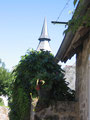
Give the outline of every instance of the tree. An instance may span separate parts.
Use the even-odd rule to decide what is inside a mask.
[[[10,72],[5,68],[5,64],[0,60],[0,95],[8,95],[9,97],[10,93],[10,87],[12,86],[10,86],[12,82],[12,76]]]

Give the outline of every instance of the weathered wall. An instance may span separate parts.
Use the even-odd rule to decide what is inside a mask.
[[[88,38],[84,40],[82,47],[82,49],[77,53],[76,68],[76,101],[78,102],[70,102],[72,101],[68,102],[60,101],[58,102],[53,104],[53,105],[43,109],[38,112],[32,112],[35,114],[31,114],[31,119],[29,120],[90,120],[90,34],[89,34]]]
[[[8,114],[9,110],[5,107],[0,106],[0,120],[9,120]]]
[[[89,74],[90,69],[89,65],[90,63],[89,59],[90,55],[90,33],[88,37],[86,40],[85,40],[82,46],[82,50],[78,52],[80,53],[77,54],[76,69],[76,100],[79,101],[79,112],[80,120],[86,120],[90,120],[90,118],[88,119],[89,113],[90,111],[87,109],[89,109],[88,107],[90,103],[89,98],[89,86],[90,88],[89,84],[90,78],[89,76],[90,72]]]
[[[52,106],[51,104],[48,108],[45,108],[41,110],[38,112],[34,112],[33,116],[34,115],[35,116],[30,118],[35,118],[34,119],[35,120],[78,120],[78,117],[76,117],[78,112],[77,106],[79,105],[75,102],[70,101],[72,102],[66,102],[60,101],[56,103],[55,102]],[[34,120],[32,119],[30,119],[32,120]]]
[[[75,90],[75,86],[76,74],[76,64],[72,64],[74,65],[67,65],[63,68],[65,72],[65,77],[67,82],[69,82],[69,87],[73,90]]]

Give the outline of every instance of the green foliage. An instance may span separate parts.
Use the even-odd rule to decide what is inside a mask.
[[[9,112],[10,120],[25,120],[25,118],[28,118],[30,113],[30,99],[27,94],[24,90],[22,86],[18,86],[20,87],[16,86],[16,83],[13,90],[12,98],[12,102],[9,103],[9,105],[11,109],[10,114]]]
[[[12,81],[12,76],[10,72],[3,66],[5,66],[3,62],[2,63],[0,59],[0,95],[8,95],[9,97],[10,93],[10,89]]]
[[[85,10],[85,6],[84,5],[80,5],[78,9],[76,10],[72,19],[72,20],[69,21],[69,29],[73,31],[73,32],[77,32],[76,31],[80,26],[89,27],[90,27],[90,15],[89,12],[90,14],[90,10],[89,8],[85,14],[84,12],[84,15],[81,14],[83,10],[84,8]]]
[[[2,98],[0,98],[0,106],[3,106],[4,104],[4,102]]]
[[[74,3],[74,7],[78,1],[81,2],[84,0],[74,0],[73,5]]]
[[[78,0],[74,0],[74,5],[76,5],[77,1]]]
[[[14,77],[15,75],[14,85],[12,91],[13,91],[12,95],[12,99],[10,103],[11,112],[10,113],[10,120],[24,120],[26,116],[27,112],[29,115],[28,111],[30,111],[30,107],[31,99],[30,94],[31,92],[33,97],[37,97],[38,95],[38,93],[36,89],[37,83],[39,81],[41,86],[40,85],[41,88],[39,89],[43,89],[42,88],[50,91],[50,99],[57,100],[73,100],[74,98],[74,92],[68,87],[68,83],[65,82],[63,70],[62,71],[61,66],[56,63],[55,63],[53,55],[47,51],[41,51],[39,52],[35,51],[31,50],[33,51],[28,51],[25,56],[22,56],[20,61],[18,65],[16,67],[13,72]],[[40,81],[42,81],[41,83]]]
[[[70,19],[68,23],[68,27],[64,32],[65,35],[68,31],[72,31],[74,33],[77,31],[80,26],[86,27],[90,27],[90,8],[87,8],[85,4],[84,5],[82,4],[83,0],[79,0],[80,1],[78,5],[78,7],[75,11],[73,16],[71,20]],[[77,5],[75,4],[79,1],[77,0],[74,0],[74,5]]]
[[[22,85],[27,92],[32,93],[33,96],[39,96],[37,95],[36,86],[37,80],[42,80],[46,82],[41,86],[44,88],[51,89],[53,84],[55,83],[55,84],[57,83],[58,85],[58,82],[62,82],[64,86],[68,87],[67,86],[67,83],[65,82],[64,77],[63,71],[59,65],[55,63],[54,58],[54,56],[50,53],[47,51],[46,52],[44,51],[39,52],[35,51],[31,51],[29,52],[24,56],[22,58],[17,67],[14,71],[15,77],[16,75],[16,81],[14,82],[18,84],[16,85]]]

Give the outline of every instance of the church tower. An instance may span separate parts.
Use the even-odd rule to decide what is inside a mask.
[[[50,40],[47,29],[47,22],[45,17],[42,29],[41,34],[39,38],[39,44],[37,48],[37,51],[43,50],[46,51],[46,50],[51,52],[51,50],[49,42]]]

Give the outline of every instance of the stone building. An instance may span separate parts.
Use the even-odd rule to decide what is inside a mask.
[[[75,86],[76,74],[76,65],[74,64],[72,65],[66,65],[63,69],[65,72],[65,77],[66,81],[70,84],[68,86],[73,90],[75,90]]]
[[[53,105],[48,106],[48,107],[38,111],[35,111],[34,114],[31,115],[31,120],[90,120],[90,27],[86,27],[83,25],[84,26],[80,26],[74,34],[72,31],[68,31],[65,36],[55,57],[55,61],[58,63],[59,61],[63,62],[67,62],[68,59],[71,59],[76,53],[76,77],[75,86],[76,92],[75,101],[58,101],[57,103],[53,103]],[[90,9],[90,0],[83,0],[82,5],[83,3],[84,7],[82,11],[81,10],[81,15],[84,16]],[[77,6],[77,8],[76,11],[78,8]],[[90,16],[88,16],[89,17],[90,19]]]
[[[90,27],[86,27],[82,26],[76,31],[77,32],[73,34],[72,31],[69,31],[65,36],[57,53],[55,58],[56,60],[56,62],[63,61],[61,62],[66,62],[69,58],[70,60],[75,53],[76,55],[76,100],[78,104],[77,108],[78,112],[77,117],[78,115],[78,119],[75,120],[90,120]],[[82,12],[83,17],[89,9],[90,11],[90,0],[83,0],[83,3],[81,4],[85,5],[85,7]],[[89,17],[90,19],[90,16],[88,16]]]

